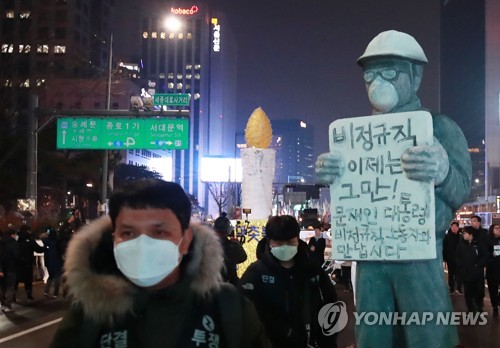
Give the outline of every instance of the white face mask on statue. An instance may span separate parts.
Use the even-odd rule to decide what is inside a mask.
[[[368,89],[368,96],[371,104],[377,112],[383,113],[388,112],[398,105],[399,100],[399,96],[397,91],[393,84],[383,79],[384,78],[377,77],[370,85]]]
[[[298,248],[297,246],[287,245],[281,245],[283,246],[271,247],[271,252],[274,257],[281,261],[289,261],[297,254]]]
[[[178,247],[182,240],[177,245],[169,240],[154,239],[142,233],[140,236],[134,239],[120,243],[114,246],[114,254],[119,270],[132,282],[141,287],[150,287],[156,285],[168,276],[178,265],[181,259]]]

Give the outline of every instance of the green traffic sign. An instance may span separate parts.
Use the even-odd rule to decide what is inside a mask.
[[[131,149],[174,149],[181,150],[188,149],[189,143],[189,119],[155,118],[81,118],[59,118],[57,124],[57,149],[106,149],[110,150]]]
[[[153,95],[153,104],[159,106],[189,106],[190,99],[190,95],[188,94],[167,94],[157,93]]]

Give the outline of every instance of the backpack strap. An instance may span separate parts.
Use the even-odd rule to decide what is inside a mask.
[[[238,348],[241,346],[242,326],[242,307],[240,294],[234,286],[228,283],[222,283],[219,291],[216,295],[216,299],[219,311],[224,334],[226,346],[228,348]]]

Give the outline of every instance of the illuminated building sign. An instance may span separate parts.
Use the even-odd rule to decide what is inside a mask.
[[[172,14],[179,15],[192,15],[198,12],[199,10],[199,8],[198,7],[193,5],[191,8],[173,8],[172,6],[170,10]]]
[[[218,24],[218,20],[217,18],[213,18],[212,17],[211,22],[213,25],[213,51],[215,52],[219,52],[220,50],[220,24]]]

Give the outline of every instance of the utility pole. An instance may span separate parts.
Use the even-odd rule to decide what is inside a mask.
[[[108,175],[109,167],[108,169],[109,161],[109,151],[104,149],[102,168],[102,175],[101,198],[101,204],[106,204],[107,196]],[[111,82],[112,70],[113,48],[113,33],[111,33],[110,38],[109,54],[108,67],[107,92],[106,106],[106,110],[110,110],[111,96]]]
[[[33,94],[29,94],[28,117],[29,121],[27,155],[28,160],[27,167],[27,178],[26,197],[34,202],[35,216],[37,212],[37,175],[38,165],[37,161],[38,139],[38,119],[35,113],[35,111],[38,106],[38,97]]]

